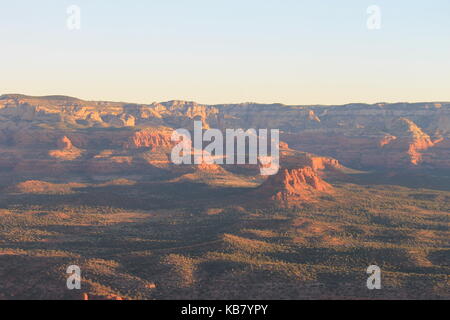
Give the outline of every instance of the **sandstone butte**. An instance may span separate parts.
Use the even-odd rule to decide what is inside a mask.
[[[303,153],[290,149],[287,143],[281,143],[280,164],[280,169],[277,174],[269,177],[256,191],[256,195],[258,198],[277,205],[286,207],[295,206],[307,202],[317,201],[320,196],[335,194],[334,188],[322,178],[329,175],[340,174],[343,167],[337,160],[325,157],[321,157],[306,153]]]
[[[270,197],[269,199],[279,203],[279,204],[289,206],[304,202],[308,202],[316,200],[318,195],[325,194],[332,194],[334,191],[332,186],[320,178],[317,173],[310,167],[302,167],[304,168],[290,169],[281,169],[278,174],[269,177],[258,190],[259,194],[263,196]]]

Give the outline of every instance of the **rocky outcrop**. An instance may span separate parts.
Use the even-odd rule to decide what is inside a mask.
[[[408,119],[402,118],[398,121],[401,128],[405,134],[400,138],[395,141],[404,142],[407,147],[407,154],[409,157],[409,162],[414,165],[419,165],[422,161],[422,152],[434,146],[434,144],[429,135],[425,134],[415,123]]]
[[[306,166],[305,167],[288,169],[286,168],[282,169],[275,175],[268,178],[258,190],[258,194],[267,200],[272,200],[281,205],[290,206],[305,202],[315,201],[321,195],[328,194],[332,194],[334,191],[332,186],[320,178],[317,172],[312,167]]]
[[[57,145],[59,149],[72,149],[74,148],[72,143],[70,139],[66,136],[65,136],[58,140]]]
[[[125,148],[130,149],[149,148],[152,150],[159,148],[170,148],[174,145],[171,139],[171,130],[167,129],[156,130],[154,129],[148,129],[135,132],[128,140],[124,145]]]
[[[69,161],[77,159],[83,154],[83,151],[73,146],[73,145],[70,139],[66,136],[64,136],[58,140],[57,145],[58,149],[49,151],[49,156],[53,158]]]
[[[377,150],[379,154],[372,157],[372,161],[366,156],[363,164],[368,164],[376,166],[391,168],[395,168],[421,165],[424,161],[423,158],[424,152],[431,148],[435,145],[430,136],[427,134],[412,121],[405,118],[401,118],[396,120],[390,130],[394,135],[387,135],[380,140],[378,147],[373,149],[369,154],[374,154]]]
[[[288,144],[284,142],[280,142],[280,169],[277,174],[268,177],[265,181],[256,191],[255,196],[264,203],[268,202],[279,206],[290,207],[298,205],[307,202],[314,202],[327,195],[331,195],[335,193],[334,187],[323,179],[345,175],[343,170],[348,170],[335,159],[328,157],[317,156],[312,154],[298,151],[289,148]]]
[[[315,171],[321,173],[335,171],[339,171],[344,168],[339,161],[335,159],[330,157],[318,156],[310,153],[302,152],[289,148],[288,144],[284,142],[280,142],[280,162],[282,167],[288,168],[311,167]]]

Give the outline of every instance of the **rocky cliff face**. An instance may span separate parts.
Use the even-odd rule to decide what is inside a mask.
[[[287,207],[295,206],[307,202],[317,201],[320,197],[334,194],[335,190],[325,179],[329,177],[343,174],[344,167],[335,159],[327,157],[316,156],[312,154],[297,151],[290,148],[287,143],[282,143],[280,155],[280,171],[275,175],[271,176],[260,186],[256,192],[256,196],[262,200],[271,203]]]
[[[92,102],[63,96],[31,97],[20,95],[5,95],[0,97],[0,168],[18,172],[30,170],[34,172],[41,171],[61,172],[72,170],[111,172],[123,170],[137,171],[168,167],[168,155],[172,146],[170,138],[173,129],[181,128],[192,129],[193,120],[201,120],[205,128],[255,128],[280,129],[282,140],[288,142],[291,148],[320,155],[324,158],[295,158],[315,171],[327,166],[337,166],[330,158],[334,158],[347,166],[359,168],[403,168],[407,167],[424,168],[450,168],[450,103],[353,104],[341,106],[287,106],[278,104],[264,105],[251,103],[228,105],[204,105],[193,102],[175,101],[143,105],[108,102]]]
[[[159,148],[171,148],[174,144],[171,140],[171,130],[167,130],[166,128],[161,128],[157,129],[151,129],[143,130],[135,132],[129,137],[127,142],[123,146],[128,149],[135,149],[148,148],[151,150],[155,150]]]
[[[329,184],[320,178],[318,173],[312,167],[306,166],[305,167],[286,169],[288,168],[283,168],[275,175],[268,178],[257,191],[258,196],[265,200],[271,200],[275,203],[284,206],[293,206],[305,202],[309,202],[317,200],[319,196],[334,193],[333,187]]]
[[[405,118],[401,118],[396,122],[394,127],[399,134],[391,140],[386,142],[382,147],[390,156],[386,158],[391,161],[390,166],[395,166],[395,164],[418,165],[423,162],[423,157],[422,152],[427,150],[433,147],[435,143],[432,140],[429,135],[424,133],[415,123],[410,120]]]

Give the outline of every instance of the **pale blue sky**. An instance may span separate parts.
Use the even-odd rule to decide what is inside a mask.
[[[289,104],[338,104],[350,102],[439,101],[450,99],[450,0],[341,0],[258,0],[130,0],[39,0],[0,0],[0,50],[0,93],[22,93],[34,95],[65,94],[87,99],[115,100],[145,103],[175,99],[194,100],[202,103],[261,102],[279,102]],[[81,8],[81,31],[69,31],[66,27],[67,7],[74,4]],[[368,17],[366,10],[369,5],[378,5],[382,11],[381,30],[367,30],[366,23]]]

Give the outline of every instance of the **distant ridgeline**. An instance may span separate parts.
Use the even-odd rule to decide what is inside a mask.
[[[252,103],[221,105],[207,105],[184,101],[174,101],[146,104],[99,101],[87,101],[65,96],[32,97],[18,94],[0,96],[0,145],[7,148],[0,166],[9,169],[20,170],[28,168],[26,162],[37,155],[25,155],[32,150],[38,149],[42,152],[37,159],[48,165],[54,159],[76,162],[82,160],[96,168],[101,161],[104,168],[141,166],[145,162],[157,164],[156,160],[143,157],[136,158],[136,150],[166,148],[172,147],[170,136],[174,129],[185,128],[193,130],[194,120],[201,121],[204,129],[215,128],[222,130],[239,128],[280,129],[280,140],[286,142],[293,149],[335,158],[345,165],[357,168],[450,168],[450,102],[354,104],[335,106],[290,106],[279,104],[260,104]],[[60,148],[62,139],[66,140],[65,147]]]

